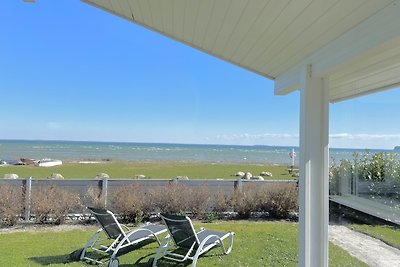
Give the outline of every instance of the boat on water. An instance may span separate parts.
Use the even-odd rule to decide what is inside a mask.
[[[7,159],[0,159],[0,166],[16,165],[21,165],[21,161],[17,160]]]
[[[37,165],[37,164],[39,161],[35,159],[25,158],[20,158],[21,165]]]
[[[42,159],[38,161],[37,166],[42,167],[50,167],[55,166],[62,165],[62,161],[61,160],[45,158],[46,159]]]

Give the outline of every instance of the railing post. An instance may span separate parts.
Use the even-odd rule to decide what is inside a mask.
[[[341,169],[339,173],[340,177],[340,195],[347,195],[351,194],[352,187],[351,174],[349,175],[348,171]]]
[[[29,178],[26,178],[24,187],[25,197],[25,211],[24,218],[27,223],[30,219],[31,213],[31,197],[32,181],[32,177],[27,177]]]
[[[108,181],[107,177],[103,177],[102,182],[102,186],[101,191],[102,197],[104,200],[104,207],[107,208],[108,189]]]
[[[358,173],[358,169],[359,168],[355,167],[353,178],[353,186],[354,186],[353,190],[353,194],[357,196],[359,195],[359,184]]]

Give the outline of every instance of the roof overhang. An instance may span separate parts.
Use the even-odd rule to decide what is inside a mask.
[[[81,0],[92,5],[226,61],[271,79],[275,80],[275,94],[282,95],[299,89],[301,75],[308,65],[312,65],[313,75],[328,79],[330,101],[333,102],[396,86],[400,84],[400,17],[400,0],[365,0],[343,1],[306,0],[252,1],[217,0],[187,1],[177,0]]]

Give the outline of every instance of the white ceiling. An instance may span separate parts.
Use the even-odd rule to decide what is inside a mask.
[[[398,21],[392,21],[388,14],[395,16],[393,9],[399,10],[399,1],[385,0],[214,0],[82,0],[88,3],[212,55],[259,74],[277,81],[276,94],[286,93],[298,88],[298,70],[305,64],[315,64],[325,70],[320,74],[330,79],[330,100],[335,101],[391,86],[400,82],[400,40],[391,34],[387,34],[377,41],[375,30],[379,35],[382,25],[373,20],[386,20],[390,29],[397,34]],[[320,55],[328,55],[326,64]],[[371,46],[356,43],[362,40]],[[352,39],[356,34],[363,34],[357,39]],[[335,55],[335,58],[328,59],[329,55]],[[368,41],[370,37],[374,41]]]

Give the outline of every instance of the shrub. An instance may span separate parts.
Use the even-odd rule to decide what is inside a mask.
[[[376,181],[376,182],[380,181],[384,181],[385,174],[384,161],[385,161],[384,157],[384,153],[380,153],[372,154],[374,155],[370,156],[367,150],[359,161],[357,160],[358,156],[358,154],[356,158],[355,156],[354,167],[357,169],[358,173],[358,178],[364,180]]]
[[[165,186],[155,188],[149,191],[149,197],[152,198],[153,204],[153,208],[155,212],[159,212],[177,214],[181,214],[187,212],[188,202],[187,200],[190,198],[190,194],[188,191],[186,186],[172,183]]]
[[[353,158],[353,162],[352,166],[354,170],[353,174],[355,175],[354,179],[355,178],[362,180],[378,182],[382,182],[384,181],[388,182],[393,181],[400,181],[399,170],[400,172],[400,164],[397,159],[397,155],[392,153],[387,153],[379,152],[371,155],[367,149],[361,156],[357,153],[354,153]]]
[[[191,213],[192,218],[202,219],[206,218],[207,212],[211,211],[210,210],[211,200],[211,195],[209,190],[207,186],[205,185],[204,185],[200,187],[186,187],[185,190],[187,198],[185,202],[187,203],[187,207],[186,211]]]
[[[24,200],[22,191],[20,187],[7,185],[2,185],[0,188],[0,217],[2,224],[7,226],[11,226],[15,224],[23,211],[23,200]]]
[[[216,213],[217,216],[221,218],[224,213],[230,211],[232,211],[232,205],[231,196],[226,195],[220,188],[215,195],[213,197],[213,202],[212,211]]]
[[[105,208],[104,203],[105,203],[104,198],[104,197],[100,188],[96,186],[90,186],[86,191],[84,199],[84,204],[89,207],[100,208]]]
[[[134,185],[120,187],[116,189],[109,194],[110,205],[115,212],[120,216],[122,222],[133,222],[142,217],[143,215],[142,209],[144,201],[144,195],[140,186],[141,185],[133,184]]]
[[[295,185],[291,184],[281,184],[279,185],[274,185],[265,187],[260,190],[259,195],[260,199],[259,206],[259,210],[264,212],[268,212],[272,217],[279,218],[288,218],[291,212],[294,212],[298,210],[298,191]]]
[[[233,205],[234,211],[236,211],[237,212],[239,217],[242,218],[248,218],[251,216],[251,212],[257,211],[258,203],[259,205],[259,200],[257,196],[257,189],[255,185],[250,184],[244,186],[240,189],[236,189],[233,194],[231,200]]]
[[[148,219],[153,214],[157,212],[180,214],[187,212],[191,213],[193,217],[200,218],[204,218],[210,207],[211,194],[206,186],[193,188],[178,184],[171,184],[153,188],[146,192],[139,185],[135,185],[119,188],[110,193],[110,205],[115,212],[120,215],[123,221],[128,222],[136,221],[139,219]]]
[[[77,211],[77,209],[81,210],[82,206],[79,195],[76,193],[53,186],[43,186],[36,189],[32,190],[32,211],[35,215],[36,221],[38,223],[53,223],[58,224],[63,223],[65,219],[69,212]]]

